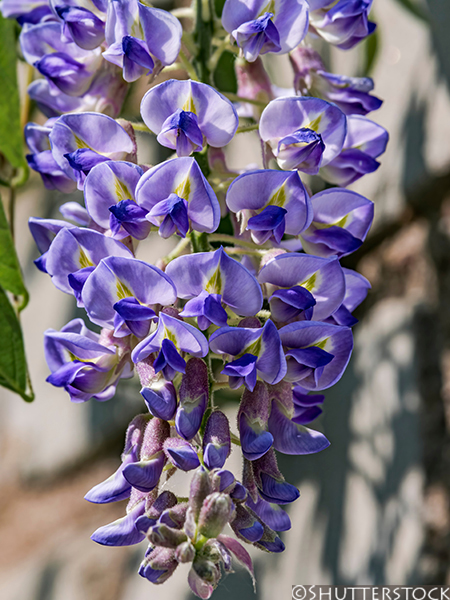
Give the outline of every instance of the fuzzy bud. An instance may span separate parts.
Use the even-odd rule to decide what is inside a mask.
[[[227,523],[231,520],[234,510],[234,505],[229,495],[215,492],[207,497],[204,502],[199,517],[199,533],[209,538],[215,538],[220,534]]]

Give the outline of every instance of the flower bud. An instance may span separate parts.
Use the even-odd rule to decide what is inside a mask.
[[[229,495],[215,492],[207,497],[204,502],[199,517],[199,533],[209,538],[216,538],[222,531],[225,526],[230,520],[233,514],[234,509],[234,505]]]
[[[194,474],[192,478],[190,488],[189,505],[192,510],[192,516],[195,522],[197,522],[204,501],[211,491],[211,486],[209,476],[203,467],[200,467]]]
[[[263,457],[252,462],[253,472],[256,484],[258,488],[260,496],[269,503],[282,504],[287,504],[296,500],[300,494],[296,487],[286,482],[278,467],[274,450],[271,448]]]
[[[226,460],[229,455],[231,447],[230,430],[227,417],[220,411],[215,411],[210,416],[207,422],[203,439],[203,450],[204,462],[209,469],[222,468]]]
[[[147,387],[151,385],[151,383],[155,377],[155,371],[153,367],[154,357],[153,355],[150,355],[141,361],[136,364],[136,371],[139,377],[141,385],[144,387]]]
[[[128,464],[123,470],[123,474],[126,480],[135,488],[143,492],[148,492],[154,489],[158,484],[166,459],[162,450],[164,441],[170,434],[170,427],[168,423],[156,418],[152,418],[149,422],[145,431],[140,456],[141,461]]]
[[[273,443],[273,435],[267,431],[267,427],[269,416],[269,396],[267,387],[264,382],[258,381],[255,386],[253,392],[246,389],[243,394],[238,414],[238,424],[243,455],[249,460],[255,460],[261,457],[269,450]]]
[[[247,62],[246,60],[238,58],[235,63],[235,67],[238,84],[238,95],[242,97],[260,101],[266,103],[274,99],[270,78],[264,68],[261,58],[259,57],[253,62]],[[248,104],[243,104],[240,112],[240,116],[254,117],[258,121],[261,114],[262,108]]]
[[[193,357],[186,364],[186,369],[179,391],[180,402],[175,419],[176,430],[180,436],[187,440],[191,440],[199,430],[208,402],[209,395],[208,384],[208,373],[206,364],[202,359]]]
[[[230,471],[226,470],[219,470],[213,473],[212,480],[213,491],[228,493],[234,488],[236,481],[234,475]]]
[[[189,540],[182,543],[177,547],[175,552],[175,556],[178,562],[185,563],[192,562],[195,557],[195,549],[190,540]]]
[[[144,387],[140,392],[144,399],[150,413],[154,416],[169,422],[174,416],[177,405],[177,401],[176,390],[172,382],[168,382],[161,378],[159,381],[152,383],[150,387]]]
[[[157,547],[153,549],[141,564],[139,571],[140,576],[147,578],[151,582],[155,584],[160,584],[165,582],[173,573],[178,565],[178,563],[175,557],[175,551],[170,548]]]
[[[147,536],[150,542],[156,546],[160,546],[170,548],[176,548],[180,544],[187,540],[187,536],[183,531],[169,527],[163,524],[157,524],[148,531]]]
[[[197,453],[190,443],[179,438],[167,438],[164,444],[164,451],[166,455],[175,467],[184,471],[188,471],[196,468],[200,466],[200,462],[198,458]]]
[[[221,575],[220,566],[211,561],[203,557],[196,557],[193,563],[193,569],[202,580],[214,586],[215,587],[220,579]]]
[[[238,537],[248,542],[256,542],[261,539],[264,533],[264,526],[258,516],[245,506],[241,505],[236,505],[236,515],[231,524],[232,529]]]

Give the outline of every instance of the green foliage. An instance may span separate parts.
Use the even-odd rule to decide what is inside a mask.
[[[0,376],[0,385],[18,394],[26,401],[32,401],[34,397],[29,384],[22,332],[17,313],[24,308],[28,301],[28,293],[24,284],[9,224],[0,199]],[[12,209],[14,204],[15,186],[24,183],[28,170],[24,156],[22,131],[20,117],[20,102],[16,72],[16,22],[5,19],[0,15],[0,71],[1,75],[0,98],[0,162],[2,166],[1,183],[10,187]]]
[[[378,27],[373,34],[367,37],[361,45],[362,55],[363,59],[362,74],[364,76],[370,76],[373,70],[377,60],[380,48],[380,35]]]
[[[22,334],[19,322],[15,312],[8,299],[4,290],[0,286],[0,333],[2,341],[0,348],[0,385],[9,389],[20,395],[25,401],[32,401],[34,396],[28,385],[27,367],[26,362]]]
[[[236,55],[230,52],[226,51],[222,53],[222,54],[219,60],[213,76],[215,85],[220,92],[237,93],[237,80],[234,67]]]
[[[9,226],[4,211],[3,205],[0,201],[0,285],[4,289],[21,298],[19,310],[22,310],[26,305],[28,301],[28,293],[23,282],[22,276]]]
[[[0,15],[0,71],[1,75],[0,98],[0,151],[14,168],[25,167],[23,148],[23,140],[20,121],[20,105],[16,73],[16,48],[15,21],[6,19]]]

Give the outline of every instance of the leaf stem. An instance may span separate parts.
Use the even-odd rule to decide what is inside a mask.
[[[153,134],[153,133],[145,124],[145,123],[138,122],[136,123],[132,123],[132,126],[135,131],[138,131]]]
[[[209,234],[209,242],[219,242],[230,243],[245,248],[249,248],[255,250],[269,249],[266,245],[257,246],[252,242],[248,242],[227,234]]]
[[[163,260],[165,264],[167,264],[173,260],[181,255],[181,254],[189,244],[191,240],[190,239],[189,237],[185,237],[179,242],[172,252],[169,253]]]
[[[16,190],[15,186],[11,185],[9,189],[8,211],[9,221],[9,226],[11,234],[12,239],[14,242],[15,234],[15,229],[14,225],[15,221],[15,210]]]
[[[183,49],[180,49],[179,58],[179,60],[183,68],[189,76],[189,77],[195,81],[199,81],[199,78],[194,68],[187,57]]]
[[[255,131],[259,129],[259,125],[257,124],[250,124],[248,125],[242,125],[237,128],[236,133],[237,134],[241,133],[245,133]]]
[[[233,102],[238,102],[247,103],[263,108],[267,107],[267,103],[257,100],[244,97],[238,95],[233,93],[227,92],[222,92],[224,96],[226,96],[229,100]]]

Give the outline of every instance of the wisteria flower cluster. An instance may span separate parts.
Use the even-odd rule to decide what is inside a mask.
[[[45,334],[45,354],[51,373],[47,382],[65,389],[73,402],[111,400],[121,379],[138,374],[144,410],[129,425],[118,471],[86,493],[86,500],[99,504],[127,500],[124,517],[96,530],[91,538],[102,545],[117,546],[150,542],[138,573],[157,585],[167,580],[180,563],[190,563],[189,586],[199,598],[209,598],[234,559],[254,574],[246,543],[275,554],[285,549],[279,534],[291,527],[285,507],[300,496],[296,487],[285,480],[277,465],[277,454],[302,455],[319,452],[330,445],[325,435],[307,426],[321,414],[325,391],[340,379],[351,357],[355,308],[364,300],[370,286],[366,278],[342,266],[338,260],[361,247],[373,220],[373,202],[345,187],[377,169],[388,138],[388,132],[365,116],[380,107],[371,79],[330,74],[312,44],[317,37],[346,51],[371,34],[376,26],[367,19],[372,0],[226,0],[220,22],[211,5],[198,2],[185,16],[185,32],[174,14],[135,0],[1,0],[2,14],[21,23],[20,44],[23,56],[42,76],[31,83],[28,92],[48,119],[45,124],[29,123],[25,130],[29,165],[40,174],[46,187],[68,192],[79,189],[85,204],[69,202],[60,207],[64,220],[30,218],[30,229],[42,256],[35,263],[61,291],[72,295],[96,330],[79,318]],[[262,165],[234,172],[227,167],[225,148],[238,132],[254,130],[262,143]],[[282,96],[270,80],[261,58],[265,53],[288,54],[293,68],[292,92]],[[238,92],[231,100],[212,86],[211,74],[224,50],[234,52]],[[139,164],[135,128],[153,133],[160,144],[174,151],[172,157],[154,166]],[[141,102],[142,123],[133,124],[118,118],[130,82],[149,75],[149,88]],[[180,239],[175,249],[155,266],[139,258],[139,243],[153,233]],[[223,388],[240,400],[234,434],[215,392]],[[177,471],[191,473],[189,498],[179,498],[170,488],[170,477]],[[243,469],[238,475],[225,467],[232,448],[242,453]],[[190,79],[159,79],[172,69],[184,69]],[[311,182],[318,189],[318,174],[328,185],[312,195]]]

